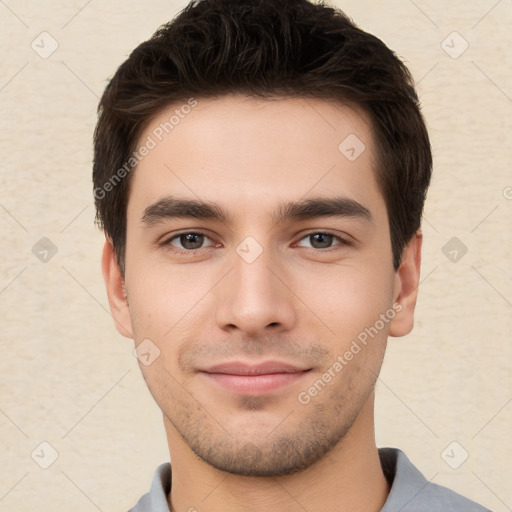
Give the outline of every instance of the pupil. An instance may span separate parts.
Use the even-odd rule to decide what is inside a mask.
[[[311,235],[310,240],[313,247],[318,248],[323,248],[331,246],[333,235],[318,233],[317,234]]]
[[[184,247],[188,249],[193,249],[200,248],[203,242],[203,235],[199,234],[195,234],[191,234],[182,235],[181,238],[181,242],[183,246]]]

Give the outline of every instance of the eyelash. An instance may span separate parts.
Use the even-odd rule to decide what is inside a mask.
[[[173,235],[163,240],[159,245],[169,250],[180,254],[193,255],[202,250],[217,245],[215,243],[207,247],[202,247],[195,249],[181,249],[176,247],[171,244],[174,240],[178,240],[182,236],[191,234],[204,236],[204,237],[213,241],[208,235],[200,231],[185,231]],[[328,231],[313,231],[306,234],[298,240],[299,242],[312,236],[318,234],[331,236],[339,243],[337,243],[330,247],[326,248],[302,247],[305,250],[317,252],[324,252],[324,253],[333,251],[345,246],[350,246],[351,244],[348,240]]]

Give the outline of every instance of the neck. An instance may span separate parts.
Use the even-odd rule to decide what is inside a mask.
[[[321,459],[306,469],[291,475],[272,477],[256,477],[232,474],[214,468],[197,457],[184,442],[168,421],[164,420],[169,444],[172,449],[172,490],[168,499],[172,511],[228,512],[282,510],[289,512],[364,512],[379,512],[385,502],[390,489],[382,470],[374,437],[373,398],[372,394],[352,426],[343,439]]]

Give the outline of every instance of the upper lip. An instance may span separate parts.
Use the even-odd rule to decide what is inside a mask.
[[[218,364],[207,368],[203,370],[205,373],[250,376],[284,373],[295,373],[307,371],[308,369],[298,367],[287,363],[276,361],[267,361],[256,364],[238,361],[232,361]]]

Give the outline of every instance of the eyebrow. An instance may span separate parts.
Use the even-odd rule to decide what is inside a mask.
[[[289,202],[280,202],[272,216],[273,221],[277,224],[292,220],[306,220],[324,217],[343,217],[363,220],[372,223],[373,219],[371,212],[364,206],[355,200],[344,197],[337,197],[329,198],[321,197]],[[150,227],[172,218],[192,218],[202,220],[215,220],[225,223],[233,220],[229,213],[215,202],[191,199],[184,199],[171,196],[167,196],[150,205],[144,210],[141,220],[144,225]]]

